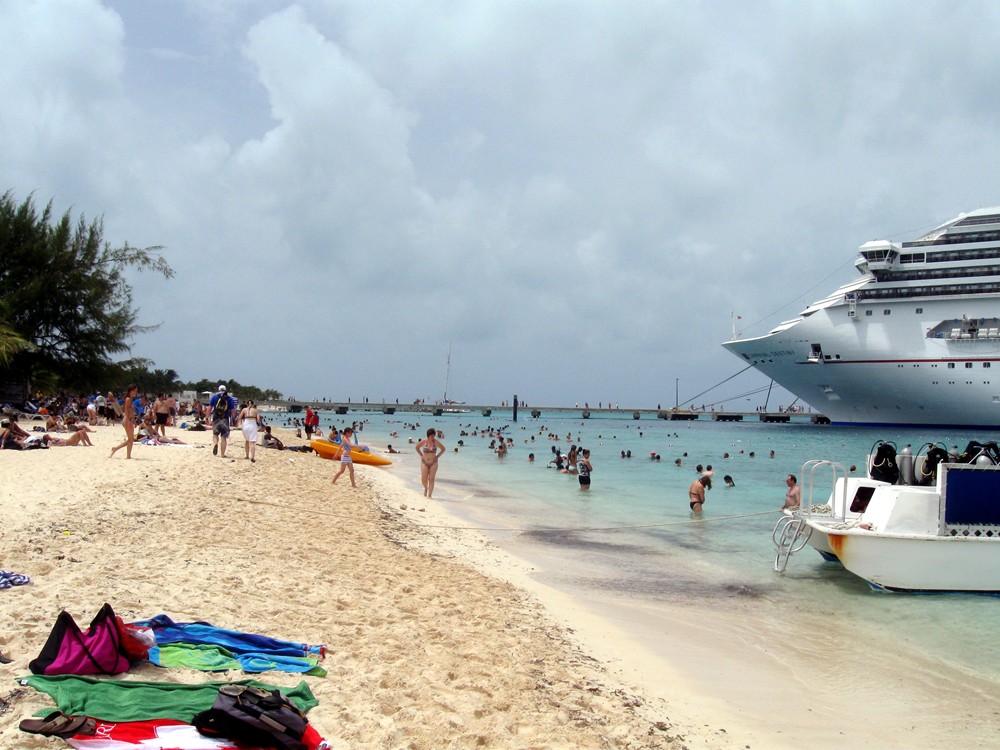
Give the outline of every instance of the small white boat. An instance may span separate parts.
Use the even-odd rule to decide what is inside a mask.
[[[989,463],[942,463],[936,467],[936,480],[928,486],[896,484],[871,478],[851,476],[843,466],[829,461],[809,461],[802,467],[803,497],[800,509],[787,511],[774,528],[773,537],[777,550],[775,570],[783,573],[791,555],[809,545],[828,560],[838,560],[845,569],[867,581],[874,589],[886,591],[956,592],[1000,593],[1000,466]],[[824,503],[814,505],[812,495],[817,475],[833,475],[832,490]]]

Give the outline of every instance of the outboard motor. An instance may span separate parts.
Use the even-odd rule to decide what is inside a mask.
[[[950,455],[943,447],[931,444],[927,444],[929,448],[916,480],[918,485],[927,486],[936,484],[938,466],[942,463],[946,463],[950,461]]]
[[[900,484],[907,485],[915,485],[913,452],[909,443],[899,453],[897,457],[897,463],[900,475]]]
[[[899,471],[896,461],[896,445],[886,441],[878,441],[873,447],[873,451],[870,461],[869,476],[873,479],[895,485],[899,478]]]

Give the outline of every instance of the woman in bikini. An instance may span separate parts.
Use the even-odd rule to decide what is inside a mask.
[[[126,440],[110,450],[112,458],[116,452],[123,447],[126,447],[126,458],[130,460],[132,448],[135,438],[134,434],[135,426],[135,411],[134,402],[137,392],[137,386],[129,384],[124,401],[124,414],[122,424],[126,434]]]
[[[429,428],[426,433],[427,437],[416,444],[415,449],[421,459],[421,480],[424,490],[424,496],[431,499],[434,488],[436,473],[440,456],[446,452],[444,445],[437,439],[435,428]]]
[[[705,502],[705,488],[710,485],[711,479],[707,476],[702,476],[691,484],[689,488],[689,505],[692,512],[699,514],[702,512],[702,508]]]

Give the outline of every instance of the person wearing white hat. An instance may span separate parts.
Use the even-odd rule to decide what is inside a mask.
[[[230,415],[235,411],[237,404],[234,398],[228,395],[226,385],[220,384],[218,388],[218,393],[210,397],[209,408],[213,423],[213,455],[220,455],[225,459],[228,438],[230,433]]]

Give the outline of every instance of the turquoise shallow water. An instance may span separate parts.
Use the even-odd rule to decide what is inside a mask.
[[[571,590],[600,592],[601,597],[728,608],[776,618],[773,626],[801,632],[864,633],[867,644],[883,643],[897,652],[1000,684],[1000,650],[984,647],[1000,612],[1000,596],[881,594],[807,548],[792,558],[784,575],[774,574],[771,532],[784,499],[786,474],[798,474],[805,460],[824,458],[862,467],[872,444],[881,438],[916,449],[928,439],[963,448],[970,439],[996,439],[994,434],[867,429],[793,424],[674,422],[597,417],[585,420],[570,412],[511,422],[510,412],[486,418],[476,413],[386,416],[353,412],[345,418],[323,413],[323,427],[351,420],[370,420],[360,439],[412,451],[407,439],[420,440],[428,426],[443,430],[449,453],[441,459],[436,495],[463,520],[485,528],[511,529],[487,534],[500,546],[548,561],[548,583]],[[594,468],[592,489],[581,492],[576,478],[547,467],[553,444],[566,451],[571,443],[591,448]],[[686,494],[699,463],[714,466],[715,480],[701,521],[692,521]],[[491,453],[484,430],[503,428],[516,444],[504,460]],[[817,486],[817,499],[829,494],[829,479]],[[731,474],[737,486],[727,489],[721,477]],[[420,422],[418,430],[403,427],[407,421]],[[650,461],[650,451],[661,454],[660,462]],[[562,436],[554,443],[545,436],[551,432]],[[621,459],[620,452],[632,450],[632,459]]]

